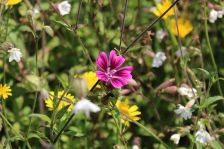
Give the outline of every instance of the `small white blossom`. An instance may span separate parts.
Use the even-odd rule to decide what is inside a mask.
[[[166,36],[166,32],[162,29],[158,30],[156,33],[156,37],[161,40]]]
[[[212,9],[210,12],[209,17],[209,22],[211,23],[215,23],[215,22],[218,18],[218,12],[216,10]]]
[[[138,145],[134,145],[133,144],[132,149],[139,149],[139,146]]]
[[[19,50],[21,49],[15,48],[10,48],[12,49],[8,50],[9,54],[9,62],[12,62],[14,59],[16,62],[20,62],[22,55],[21,51]]]
[[[171,139],[175,144],[179,144],[179,139],[180,141],[181,134],[174,134],[170,137],[170,141]]]
[[[57,5],[59,12],[62,16],[69,14],[71,10],[71,5],[68,1],[64,1],[62,2]]]
[[[33,12],[35,15],[40,13],[40,12],[39,8],[33,8]]]
[[[163,52],[157,52],[153,60],[152,67],[156,67],[157,68],[161,66],[166,59],[165,53]]]
[[[222,18],[224,14],[224,9],[223,9],[219,11],[218,12],[218,18]]]
[[[205,145],[209,142],[213,140],[213,139],[210,135],[202,126],[203,125],[200,125],[199,130],[195,133],[196,141],[197,141],[203,144],[204,145]]]
[[[189,100],[193,99],[197,99],[198,97],[197,90],[195,88],[185,87],[181,87],[177,89],[178,93],[183,96],[186,96]]]
[[[186,120],[191,118],[192,115],[191,108],[182,106],[181,104],[178,104],[178,109],[175,110],[175,113],[179,115]]]
[[[100,107],[99,107],[95,104],[88,100],[88,99],[83,98],[77,102],[74,106],[73,108],[73,112],[76,114],[81,111],[85,113],[86,117],[90,118],[88,117],[90,117],[90,112],[91,112],[95,113],[100,111]]]

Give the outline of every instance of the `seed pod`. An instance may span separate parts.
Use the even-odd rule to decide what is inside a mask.
[[[88,87],[86,81],[82,79],[78,78],[74,79],[72,84],[73,90],[77,98],[82,99],[80,98],[85,98],[87,96],[88,92]]]

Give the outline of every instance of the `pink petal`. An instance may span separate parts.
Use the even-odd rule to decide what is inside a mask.
[[[128,84],[123,78],[117,77],[116,78],[112,78],[110,81],[113,87],[116,88],[121,88],[123,86]]]
[[[131,66],[124,66],[126,67],[121,67],[123,68],[118,69],[116,73],[114,73],[114,76],[123,78],[123,79],[127,80],[132,79],[131,71],[132,72],[133,71],[133,67]]]
[[[97,66],[102,70],[107,71],[108,63],[108,58],[106,53],[104,52],[100,52],[100,53],[96,61]]]
[[[121,56],[118,56],[115,51],[116,50],[111,50],[109,58],[109,63],[111,70],[114,69],[118,68],[119,67],[125,62],[125,58]]]
[[[99,80],[106,81],[107,81],[108,77],[106,76],[104,72],[100,71],[96,71],[96,76],[97,76]]]

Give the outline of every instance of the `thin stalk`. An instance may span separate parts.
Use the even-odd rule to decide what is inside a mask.
[[[3,58],[3,84],[7,83],[6,82],[6,67],[5,69],[6,63],[6,56],[4,53]],[[9,142],[10,137],[8,131],[7,125],[5,124],[6,122],[4,118],[3,125],[5,130],[6,136],[6,142],[9,143],[9,146],[12,147],[10,141]],[[6,17],[6,30],[4,42],[5,41],[7,40],[8,32],[8,27],[9,17],[10,11],[9,9],[6,13],[7,17],[6,15],[7,19]],[[4,99],[1,99],[2,105],[2,112],[4,117],[6,115],[5,111],[6,107],[5,104]]]
[[[36,34],[35,28],[34,27],[34,23],[32,19],[31,20],[31,24],[33,28],[35,47],[35,72],[37,76],[39,76],[38,67],[38,38]],[[32,122],[32,117],[30,117],[29,120],[29,122],[27,130],[25,137],[25,141],[22,148],[24,149],[26,147],[28,140],[27,138],[29,133]],[[36,91],[35,94],[34,103],[33,101],[32,110],[32,114],[34,113],[38,97],[38,91]]]
[[[178,39],[178,47],[180,51],[181,59],[182,62],[184,59],[182,48],[182,42],[181,41],[179,28],[178,23],[178,16],[176,8],[174,8],[175,17],[176,31],[177,29]],[[188,84],[189,84],[191,89],[194,96],[196,96],[194,90],[193,92],[193,87],[191,82],[190,79],[190,78],[187,71],[187,62],[184,66],[183,70],[185,75],[187,79]]]
[[[57,135],[53,141],[54,145],[55,144],[63,132],[70,122],[75,115],[74,113],[72,114],[71,115],[68,119],[64,126],[63,127]]]
[[[67,92],[66,90],[65,93],[64,91],[60,98],[59,99],[57,94],[57,96],[54,96],[50,94],[52,96],[55,98],[58,98],[59,100],[56,105],[55,108],[55,109],[52,114],[51,118],[50,131],[50,138],[54,137],[53,136],[53,130],[54,124],[56,113],[56,112],[61,101],[63,100],[64,96]]]
[[[204,21],[205,35],[208,47],[209,52],[212,62],[213,67],[215,70],[216,76],[217,78],[215,79],[219,78],[217,65],[216,64],[212,48],[210,42],[208,31],[207,15],[207,5],[206,0],[204,0]],[[220,82],[218,79],[217,84],[218,90],[221,96],[223,96],[222,90],[221,87]]]
[[[121,27],[120,38],[119,50],[121,51],[121,47],[123,34],[124,30],[125,21],[127,12],[128,0],[125,0],[125,6],[124,10],[123,19]]]
[[[82,6],[83,0],[80,0],[80,1],[79,5],[76,19],[75,30],[78,29],[78,24],[80,16],[80,14]]]
[[[165,11],[158,17],[150,24],[148,25],[150,26],[146,27],[146,29],[135,38],[127,47],[122,53],[123,54],[125,54],[128,50],[128,49],[134,45],[146,32],[152,28],[152,26],[162,19],[165,14],[176,5],[179,0],[175,0],[169,8]]]

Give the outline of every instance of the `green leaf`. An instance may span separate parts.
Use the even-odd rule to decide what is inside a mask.
[[[52,28],[51,27],[46,25],[45,27],[44,25],[44,29],[52,38],[54,36],[54,32]]]
[[[56,118],[57,119],[61,119],[63,116],[67,111],[70,105],[68,105],[64,107],[58,112],[57,111]]]
[[[205,108],[217,101],[220,100],[224,99],[224,97],[220,96],[212,96],[214,97],[210,97],[204,100],[204,101],[200,106],[200,108]]]
[[[69,85],[69,79],[67,74],[63,73],[61,75],[57,76],[57,78],[62,85],[64,89],[65,88],[66,89]]]
[[[199,70],[202,74],[203,75],[206,77],[209,77],[210,76],[210,72],[207,71],[207,70],[200,68],[196,68],[196,70]]]
[[[42,120],[48,123],[51,123],[51,119],[47,116],[42,114],[31,114],[28,116],[33,117],[40,118]]]
[[[41,140],[41,137],[38,135],[33,133],[29,133],[28,138],[29,139],[33,138],[37,138],[37,139]]]
[[[211,144],[212,148],[215,149],[222,149],[222,147],[218,141],[212,141]]]

